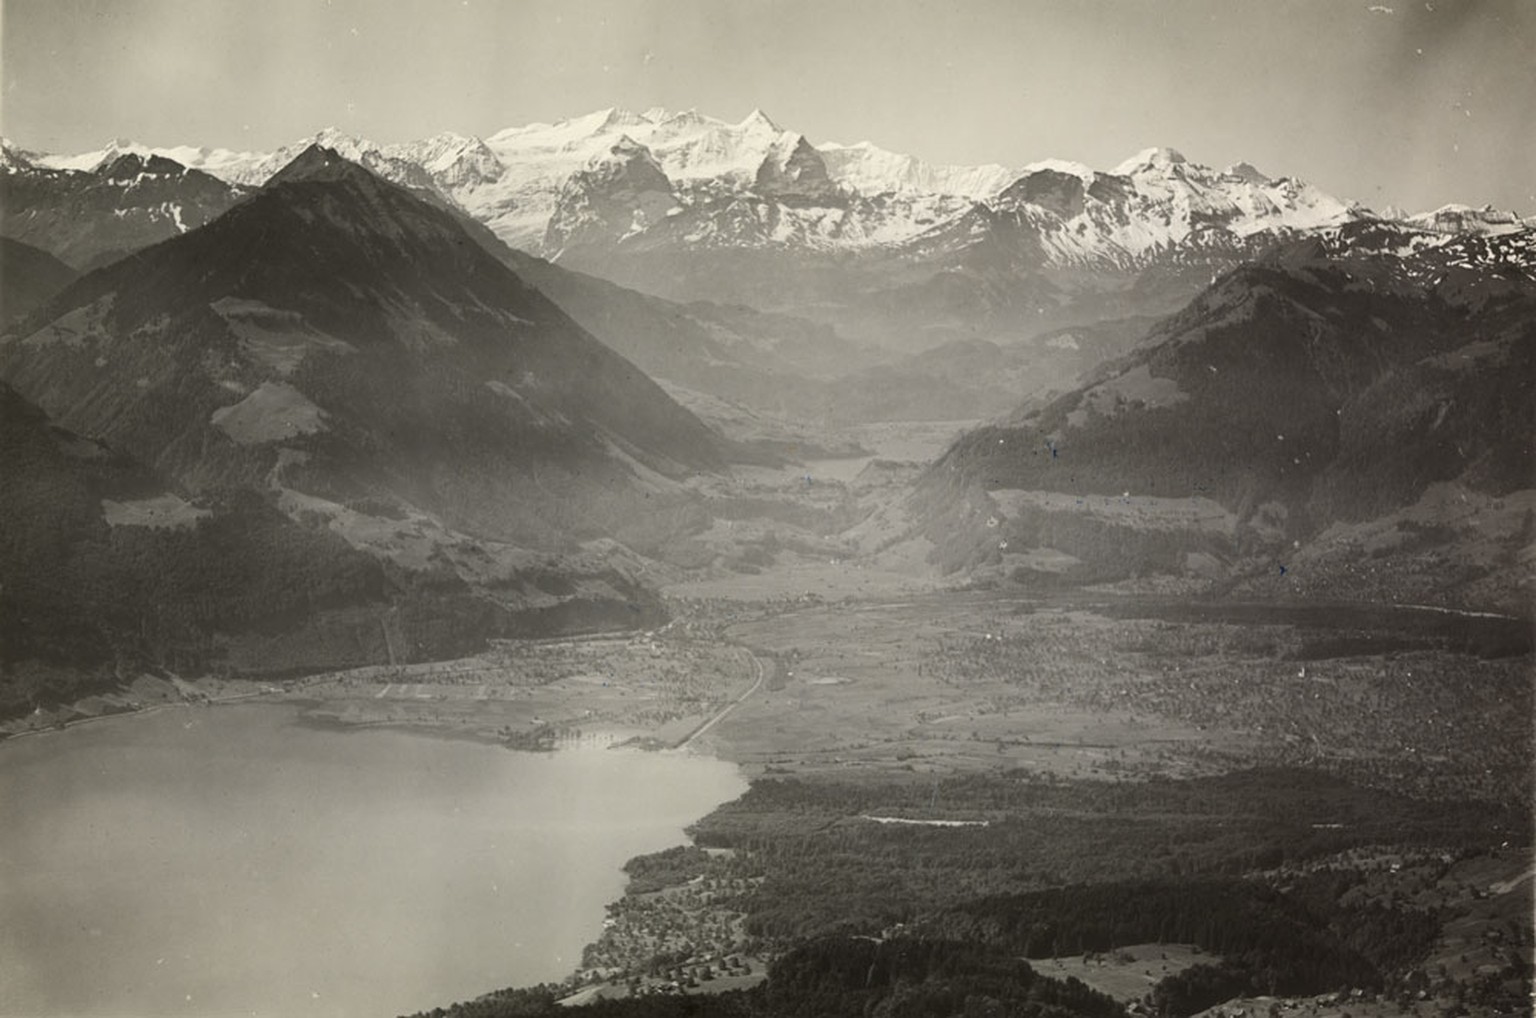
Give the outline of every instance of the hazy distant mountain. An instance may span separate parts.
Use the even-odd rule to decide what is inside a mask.
[[[537,547],[567,547],[573,539],[620,534],[653,539],[678,523],[660,512],[637,519],[635,509],[672,502],[667,480],[720,464],[718,441],[630,363],[597,342],[470,238],[451,216],[325,149],[314,146],[218,221],[81,279],[5,338],[0,358],[4,375],[67,427],[105,439],[195,490],[251,484],[313,500],[322,513],[360,499],[377,499],[433,514],[453,529]]]
[[[1239,582],[1259,590],[1519,605],[1529,594],[1536,509],[1536,232],[1527,227],[1489,236],[1448,235],[1382,222],[1355,222],[1278,250],[1221,278],[1186,308],[1157,327],[1129,355],[1105,365],[1087,385],[963,438],[929,474],[920,496],[940,558],[952,567],[992,567],[1036,583],[1058,574],[1082,581],[1167,576]]]
[[[132,251],[207,223],[237,203],[247,190],[158,155],[123,152],[88,169],[54,169],[32,162],[31,157],[6,147],[4,164],[0,164],[0,234],[43,249],[76,269],[86,270],[105,264]]]

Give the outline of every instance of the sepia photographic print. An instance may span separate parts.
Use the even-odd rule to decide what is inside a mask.
[[[1532,1014],[1536,475],[1536,2],[1501,0],[0,0],[0,1016],[7,1018],[352,1018],[1485,1018]]]

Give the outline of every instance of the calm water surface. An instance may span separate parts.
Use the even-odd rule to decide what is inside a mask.
[[[734,766],[704,757],[593,749],[538,755],[388,731],[333,732],[295,725],[296,711],[275,705],[167,710],[0,744],[0,1013],[8,1015],[393,1015],[464,999],[497,987],[562,978],[579,963],[581,947],[599,933],[605,904],[621,894],[625,859],[684,841],[681,828],[746,789]]]

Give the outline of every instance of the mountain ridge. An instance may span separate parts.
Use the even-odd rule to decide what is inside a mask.
[[[1159,323],[1127,353],[1100,366],[1073,390],[1030,404],[960,440],[927,474],[914,498],[946,568],[1016,576],[1024,584],[1133,581],[1221,586],[1274,596],[1342,596],[1520,608],[1529,596],[1530,517],[1536,508],[1536,389],[1536,228],[1484,237],[1446,235],[1379,223],[1354,223],[1279,248],[1220,277],[1184,309]]]
[[[719,466],[718,439],[633,366],[600,345],[467,235],[452,216],[329,151],[316,147],[279,178],[202,230],[175,237],[77,281],[17,326],[1,348],[5,375],[66,425],[122,442],[130,452],[175,476],[194,470],[203,484],[261,475],[290,438],[309,450],[305,457],[338,455],[328,484],[377,485],[380,448],[411,457],[402,480],[439,511],[454,513],[429,475],[473,447],[498,457],[491,446],[449,445],[437,465],[427,447],[456,427],[483,438],[510,426],[511,449],[538,458],[557,449],[590,464],[586,486],[630,473],[629,460],[660,478]],[[537,506],[549,538],[576,518],[524,471],[457,474],[460,524],[516,534],[521,526],[511,518],[498,524],[472,505],[479,487],[518,489]],[[425,406],[425,388],[438,389],[440,419],[401,432],[390,416]],[[104,382],[88,350],[111,339],[101,358],[126,361]],[[168,389],[180,390],[178,411],[152,409]],[[295,475],[321,476],[317,462],[287,466]],[[236,421],[266,421],[247,436]],[[197,368],[192,349],[213,342]],[[212,419],[186,416],[200,406]],[[208,441],[225,452],[210,459]]]
[[[785,130],[758,109],[736,124],[690,110],[679,113],[656,107],[641,114],[615,107],[550,123],[537,122],[503,129],[484,137],[448,133],[416,141],[380,144],[329,127],[269,154],[183,146],[151,147],[116,139],[101,149],[69,156],[26,154],[34,165],[62,169],[90,169],[120,151],[163,155],[239,184],[259,184],[312,140],[334,147],[386,176],[412,174],[398,163],[409,162],[434,179],[455,199],[492,183],[524,162],[533,176],[546,178],[549,193],[595,154],[624,135],[656,152],[657,161],[676,182],[692,185],[706,178],[733,178],[737,184],[752,183],[772,148],[786,137],[804,137]],[[1130,176],[1151,171],[1164,175],[1197,165],[1172,148],[1149,148],[1134,154],[1109,171],[1094,171],[1080,163],[1048,158],[1011,168],[995,164],[980,166],[937,166],[915,157],[881,149],[869,142],[807,144],[828,171],[828,181],[865,198],[887,193],[947,194],[978,200],[989,199],[1024,176],[1042,169],[1108,176]],[[1267,178],[1245,162],[1218,172],[1231,179],[1286,181],[1293,178]],[[485,205],[467,200],[464,206],[496,229],[495,217]]]
[[[328,127],[314,137],[385,178],[453,206],[487,227],[507,245],[642,292],[684,304],[705,300],[807,318],[857,343],[901,356],[976,337],[1004,344],[1095,321],[1172,313],[1223,272],[1277,244],[1352,222],[1377,220],[1442,231],[1491,235],[1530,223],[1510,212],[1451,207],[1411,216],[1391,210],[1378,213],[1289,176],[1269,177],[1247,162],[1216,170],[1167,147],[1141,150],[1107,171],[1060,159],[1043,159],[1018,167],[937,167],[869,145],[819,145],[756,110],[738,122],[656,108],[641,113],[614,107],[565,120],[506,128],[482,138],[453,134],[384,146]],[[98,163],[125,150],[179,154],[246,185],[262,181],[302,151],[309,139],[269,154],[180,149],[153,150],[116,142],[93,154],[51,158],[7,148],[6,179]]]

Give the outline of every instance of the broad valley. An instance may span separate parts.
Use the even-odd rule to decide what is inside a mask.
[[[1427,154],[1417,183],[1389,126],[1361,134],[1380,187],[1338,169],[1350,130],[1320,118],[1317,151],[1280,145],[1232,111],[1255,91],[1225,58],[1158,33],[1272,32],[1299,63],[1253,70],[1320,105],[1324,87],[1365,89],[1384,123],[1407,124],[1405,90],[1359,72],[1432,49],[1442,72],[1530,81],[1531,10],[1497,2],[1447,12],[1300,3],[1330,34],[1321,50],[1269,14],[1196,3],[1008,6],[892,4],[874,20],[931,31],[945,70],[868,57],[912,109],[867,113],[899,148],[927,136],[941,162],[819,134],[865,131],[857,74],[812,58],[836,40],[887,38],[848,4],[826,10],[825,38],[774,48],[801,3],[360,8],[279,4],[292,22],[171,1],[51,8],[7,1],[6,75],[62,87],[21,39],[147,80],[112,39],[135,39],[178,82],[177,39],[243,67],[246,30],[294,53],[255,74],[294,108],[209,83],[208,110],[178,119],[85,70],[79,86],[146,139],[86,147],[75,129],[44,129],[42,92],[8,82],[0,189],[0,1014],[831,1018],[849,1016],[1446,1018],[1531,1013],[1536,747],[1536,220],[1504,206],[1532,177],[1530,102],[1489,101],[1443,128],[1509,145],[1507,173]],[[649,104],[676,72],[639,12],[732,50],[774,114]],[[520,120],[479,99],[471,53],[516,29],[531,52],[518,67]],[[1088,6],[1124,66],[1090,62],[1104,81],[1045,78],[1051,31],[1082,49]],[[579,89],[551,53],[602,53],[612,32],[645,52],[587,67]],[[435,68],[411,104],[382,68],[405,51]],[[1187,155],[1124,131],[1122,105],[1190,139]],[[611,69],[636,106],[568,109]],[[689,84],[729,110],[744,93],[723,66]],[[1078,151],[1042,151],[1051,126],[1091,124]],[[968,72],[945,47],[961,31],[989,57]],[[1466,201],[1401,210],[1420,182]],[[1228,118],[1201,119],[1179,61]],[[1016,90],[964,100],[948,76]],[[388,116],[348,89],[365,79],[397,107]],[[344,101],[346,129],[318,128],[314,111]],[[1153,118],[1140,92],[1183,96]]]

